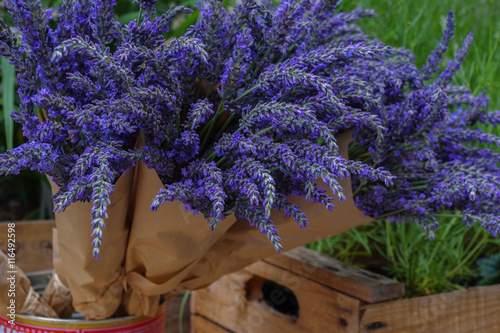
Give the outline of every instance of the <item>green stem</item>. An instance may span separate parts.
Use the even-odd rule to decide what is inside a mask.
[[[376,217],[374,218],[377,220],[379,220],[390,216],[393,215],[407,211],[409,209],[404,208],[402,209],[401,209],[383,214]],[[431,199],[427,199],[420,202],[414,204],[410,206],[410,208],[416,206],[417,204],[429,202],[430,200]]]
[[[471,251],[469,251],[467,255],[460,263],[461,264],[456,265],[455,268],[448,273],[447,276],[452,277],[456,274],[456,272],[461,270],[465,264],[466,265],[469,262],[472,256],[475,255],[476,252],[480,250],[480,248],[479,246],[477,247]],[[476,239],[475,237],[474,242]]]
[[[2,87],[3,110],[4,122],[4,126],[6,139],[7,149],[13,149],[14,143],[14,123],[13,119],[11,115],[14,109],[15,81],[15,70],[14,66],[10,64],[6,58],[2,58],[1,61]]]
[[[221,101],[216,112],[215,113],[214,117],[210,120],[202,131],[200,135],[200,136],[204,136],[203,141],[200,147],[200,152],[202,152],[205,147],[207,143],[214,126],[216,122],[220,117],[224,111],[223,107],[224,105],[224,101],[225,100]]]
[[[419,180],[417,181],[410,181],[409,183],[413,185],[428,184],[428,181],[426,180]]]
[[[186,291],[185,291],[183,296],[179,307],[178,320],[179,332],[182,333],[183,333],[183,316],[187,301],[190,295],[190,291],[188,290]]]
[[[436,213],[432,213],[434,214],[430,214],[437,217],[445,217],[454,218],[461,217],[461,214],[452,214]]]
[[[353,193],[353,197],[355,197],[366,184],[365,180],[364,182],[363,180],[358,187]]]
[[[137,21],[137,25],[141,24],[140,23],[142,12],[142,7],[139,8],[139,9]]]
[[[201,78],[197,86],[194,100],[191,102],[193,103],[197,101],[198,99],[202,84],[202,80]]]
[[[401,209],[384,214],[377,216],[375,219],[379,220],[390,216],[396,214],[407,211],[407,210],[408,209],[404,208],[402,209]]]
[[[354,145],[350,145],[348,149],[349,155],[350,156],[352,155],[350,154],[356,155],[369,152],[367,150],[369,146],[369,144],[360,145],[358,144],[352,144]]]
[[[368,164],[371,160],[372,162],[372,158],[371,155],[367,157],[362,160],[363,165],[364,164]]]
[[[205,161],[208,162],[210,162],[214,160],[217,154],[215,151],[213,152],[207,157]]]
[[[254,134],[257,136],[263,134],[272,130],[272,129],[273,128],[270,127],[266,128]]]
[[[250,82],[253,82],[265,59],[269,54],[271,50],[270,46],[266,51],[266,52],[259,63],[259,64],[254,71],[250,80]]]
[[[212,91],[213,87],[210,83],[209,85],[209,89],[207,91],[205,98],[208,98]]]
[[[217,167],[220,167],[225,161],[226,163],[227,158],[225,157],[221,158],[216,164]]]
[[[438,213],[434,213],[430,215],[432,215],[438,217],[448,217],[463,218],[463,214],[458,213],[456,214],[452,214]],[[475,220],[480,221],[482,220],[477,216],[471,216],[469,217]]]
[[[426,189],[429,187],[426,185],[418,185],[420,186],[415,186],[407,188],[407,190],[413,190]],[[391,191],[386,194],[392,194],[400,192],[398,191]]]
[[[256,85],[246,91],[241,95],[237,97],[234,101],[235,102],[239,101],[241,99],[249,94],[258,88],[259,88],[260,85]]]
[[[232,113],[226,121],[223,126],[217,134],[214,140],[215,142],[221,137],[224,132],[236,115],[236,113]]]
[[[366,151],[365,152],[359,151],[355,153],[351,153],[351,151],[349,151],[348,154],[349,158],[353,160],[365,160],[368,158],[372,159],[371,158],[371,153]]]
[[[452,223],[448,223],[447,225],[447,229],[446,227],[442,236],[443,239],[446,239],[450,231],[451,231]],[[439,247],[437,246],[435,246],[429,257],[429,262],[433,262],[434,258],[437,253]]]
[[[386,247],[388,255],[393,263],[395,262],[394,253],[390,236],[392,232],[392,230],[388,221],[386,221],[385,225],[386,233],[387,237],[386,238],[387,246]]]

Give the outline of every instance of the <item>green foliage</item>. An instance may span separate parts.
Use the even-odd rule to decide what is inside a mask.
[[[327,240],[308,245],[308,247],[320,252],[326,253],[342,261],[374,269],[391,276],[406,284],[406,297],[429,294],[464,288],[468,283],[474,283],[479,270],[475,263],[477,259],[494,251],[498,251],[500,240],[488,234],[477,225],[473,225],[469,228],[456,217],[442,225],[436,232],[436,239],[431,242],[418,225],[408,224],[391,224],[385,221],[380,221],[359,227]],[[416,56],[416,63],[420,68],[426,61],[428,56],[438,43],[444,29],[449,9],[454,12],[457,25],[451,47],[443,60],[443,69],[468,33],[474,32],[474,42],[461,70],[455,75],[453,83],[467,86],[475,94],[486,91],[491,100],[491,109],[500,109],[500,96],[497,92],[500,85],[500,24],[497,18],[500,14],[500,3],[495,0],[445,0],[441,1],[421,0],[357,0],[343,2],[340,10],[348,10],[359,6],[376,10],[378,17],[374,19],[368,18],[360,23],[367,33],[390,45],[404,47],[411,50]],[[492,127],[486,129],[492,133],[500,134],[500,129]],[[490,280],[494,271],[492,267],[497,267],[497,275],[500,266],[490,266]]]
[[[10,64],[4,57],[1,60],[2,88],[2,103],[3,107],[2,109],[4,125],[6,142],[6,148],[10,150],[13,148],[14,132],[14,123],[11,114],[14,108],[14,87],[15,73],[14,66]]]
[[[358,265],[362,258],[368,258],[368,259],[374,255],[374,249],[372,246],[372,240],[376,237],[379,232],[378,224],[370,224],[355,228],[334,237],[306,245],[307,248],[323,253],[336,258],[348,264],[354,265]]]
[[[411,50],[417,57],[416,63],[420,68],[426,61],[428,56],[438,43],[446,24],[446,18],[449,10],[454,11],[456,22],[455,37],[450,48],[443,60],[443,66],[452,58],[458,48],[469,32],[474,32],[474,42],[462,69],[454,78],[454,83],[467,86],[475,94],[486,91],[491,100],[491,107],[500,108],[500,94],[495,93],[500,87],[500,29],[500,23],[497,18],[500,14],[500,2],[493,0],[444,0],[440,1],[424,0],[356,0],[354,1],[344,1],[341,6],[341,10],[351,9],[360,6],[364,8],[372,8],[376,10],[378,17],[374,19],[369,18],[360,23],[366,32],[387,44],[394,46],[400,46]]]
[[[480,271],[479,275],[480,279],[477,284],[478,285],[483,286],[496,284],[500,284],[500,253],[496,253],[480,260],[478,260],[478,264]]]
[[[462,289],[472,282],[477,274],[474,264],[479,256],[488,249],[490,235],[477,225],[468,228],[457,217],[445,224],[436,231],[436,239],[431,241],[424,235],[419,227],[413,224],[397,224],[393,225],[385,222],[385,234],[374,238],[375,247],[388,264],[383,268],[389,275],[400,281],[405,281],[407,297],[432,294],[458,289]]]
[[[406,297],[432,294],[464,288],[470,284],[474,284],[479,271],[475,263],[478,258],[497,248],[499,242],[492,239],[491,235],[478,225],[467,226],[461,222],[460,218],[453,218],[435,231],[436,238],[431,242],[419,226],[412,224],[400,224],[380,221],[361,226],[326,240],[308,245],[311,249],[328,254],[344,262],[373,270],[405,283],[406,289]]]

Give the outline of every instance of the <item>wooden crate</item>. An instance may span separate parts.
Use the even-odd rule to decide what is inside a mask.
[[[52,258],[52,231],[56,223],[52,220],[43,220],[41,221],[19,221],[15,222],[16,248],[16,264],[26,273],[53,269]],[[179,310],[182,294],[168,301],[166,306],[165,333],[177,333],[179,327],[178,322]],[[5,252],[7,248],[8,222],[0,222],[0,249]],[[183,324],[184,332],[189,332],[190,328],[189,303],[183,314]]]
[[[16,264],[26,273],[53,269],[52,260],[52,229],[55,228],[55,222],[52,220],[42,220],[40,221],[22,221],[15,222],[16,252]],[[9,222],[0,222],[0,249],[5,252],[7,248],[8,230],[8,226]]]
[[[285,332],[289,333],[320,332],[360,332],[457,333],[500,333],[500,286],[480,287],[419,298],[394,300],[404,295],[404,285],[386,277],[346,265],[336,260],[303,248],[299,248],[285,254],[258,262],[239,272],[223,277],[207,288],[192,293],[191,304],[191,328],[193,333],[219,333]]]

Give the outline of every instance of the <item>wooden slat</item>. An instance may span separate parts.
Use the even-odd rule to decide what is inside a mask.
[[[8,227],[8,223],[15,222],[16,250],[16,264],[26,273],[38,271],[49,270],[53,268],[52,261],[52,230],[55,226],[54,220],[43,220],[41,221],[18,221],[4,222],[0,223],[0,249],[5,252],[7,247]]]
[[[286,270],[261,261],[242,271],[222,277],[208,288],[194,293],[195,297],[192,304],[192,313],[200,315],[231,331],[240,333],[251,332],[281,333],[326,332],[359,332],[359,317],[360,301]],[[264,280],[269,280],[292,290],[298,302],[299,309],[298,317],[284,314],[272,308],[263,300],[261,288]],[[282,295],[277,294],[279,299]]]
[[[364,301],[370,303],[374,303],[402,297],[404,296],[404,284],[391,279],[382,275],[377,274],[358,268],[350,266],[330,257],[302,247],[283,253],[286,255],[280,255],[268,258],[264,261],[286,269],[311,280],[330,287]]]
[[[500,304],[500,285],[472,288],[461,291],[457,291],[422,297],[375,304],[369,304],[364,307],[364,313],[361,319],[361,328],[360,332],[393,333],[403,332],[408,333],[431,333],[435,332],[442,333],[448,332],[459,333],[500,333],[500,318],[499,314]]]
[[[191,318],[191,333],[233,333],[229,331],[228,331],[207,319],[198,315],[192,315]],[[190,331],[185,331],[188,332]]]

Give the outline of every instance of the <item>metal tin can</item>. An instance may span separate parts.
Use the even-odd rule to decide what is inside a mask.
[[[61,332],[82,333],[164,333],[165,311],[165,304],[163,304],[158,314],[153,317],[149,317],[131,316],[101,320],[67,319],[56,319],[20,314],[16,314],[15,321],[0,315],[0,333],[57,333]],[[50,279],[50,272],[37,272],[39,273],[27,274],[31,281],[35,291],[40,292]]]
[[[101,320],[56,319],[18,314],[13,324],[8,321],[11,320],[0,315],[0,332],[11,333],[57,333],[61,332],[84,333],[90,332],[97,333],[164,333],[165,312],[161,311],[155,317],[142,317],[132,316],[121,318]]]

